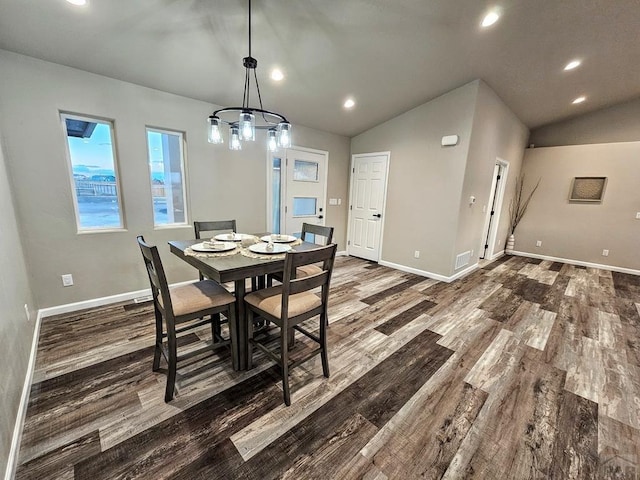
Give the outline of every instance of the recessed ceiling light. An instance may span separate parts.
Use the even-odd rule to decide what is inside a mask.
[[[564,67],[565,72],[566,71],[572,70],[580,66],[581,62],[580,60],[574,60],[570,62]]]
[[[571,103],[575,104],[579,104],[585,101],[586,99],[586,97],[585,96],[581,96],[577,98]]]
[[[348,98],[343,104],[344,108],[350,109],[354,107],[355,106],[355,102],[352,98]]]
[[[485,15],[485,16],[482,21],[481,26],[486,28],[494,24],[499,20],[500,16],[500,14],[496,11],[492,11]]]
[[[275,81],[279,81],[283,80],[284,76],[283,72],[279,69],[278,68],[274,68],[271,73],[271,78]]]
[[[87,4],[87,0],[65,0],[69,3],[78,6],[84,6]]]

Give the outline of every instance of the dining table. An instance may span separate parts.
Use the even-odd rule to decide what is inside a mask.
[[[238,244],[235,254],[220,256],[194,254],[191,247],[203,241],[201,238],[192,240],[177,240],[169,241],[170,251],[184,261],[199,270],[204,276],[221,284],[233,281],[234,287],[236,313],[235,318],[235,338],[230,339],[235,346],[232,350],[232,362],[234,370],[246,370],[248,362],[248,337],[247,312],[244,302],[244,297],[247,292],[245,280],[259,278],[260,282],[251,282],[255,288],[264,288],[264,278],[269,274],[282,272],[284,268],[284,255],[261,255],[259,259],[243,254],[242,250],[247,248],[244,241]],[[298,241],[292,242],[294,251],[303,251],[318,248],[317,244]],[[252,234],[258,242],[262,238],[271,235],[268,233]]]

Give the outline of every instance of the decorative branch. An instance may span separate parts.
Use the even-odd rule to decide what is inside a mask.
[[[516,190],[515,197],[511,200],[509,209],[511,234],[514,234],[516,228],[522,219],[527,209],[531,199],[540,184],[541,179],[539,179],[533,189],[526,195],[524,195],[524,182],[525,178],[524,174],[516,179]]]

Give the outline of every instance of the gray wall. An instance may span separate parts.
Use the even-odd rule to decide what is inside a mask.
[[[226,147],[210,145],[206,140],[206,118],[215,106],[204,103],[0,50],[0,130],[4,132],[7,168],[16,182],[15,200],[18,220],[24,233],[23,242],[30,271],[34,272],[32,287],[39,308],[59,305],[149,288],[135,240],[136,235],[143,234],[147,240],[159,244],[170,282],[177,282],[196,278],[194,270],[170,254],[166,244],[168,240],[193,238],[192,227],[154,230],[146,146],[145,125],[186,132],[187,176],[191,221],[199,219],[236,218],[242,231],[264,231],[266,227],[266,150],[261,140],[239,152],[230,152]],[[77,235],[65,148],[65,137],[59,117],[59,110],[114,120],[121,187],[127,231]],[[329,151],[328,196],[348,199],[349,138],[294,126],[295,145]],[[346,231],[346,201],[340,207],[328,207],[326,222],[334,227],[339,250],[344,250]],[[74,287],[62,287],[60,274],[73,273],[75,283]]]
[[[636,212],[640,212],[640,196],[637,189],[640,184],[640,142],[586,145],[526,149],[523,170],[529,179],[542,178],[541,183],[530,204],[528,211],[516,230],[515,250],[566,259],[640,270],[640,220],[635,219]],[[598,204],[581,204],[568,202],[572,179],[576,176],[604,176],[608,178],[603,202]],[[602,256],[602,249],[609,249],[609,257]],[[542,240],[542,247],[535,247],[536,240]]]
[[[604,143],[640,141],[640,98],[636,100],[624,103],[577,117],[538,128],[532,131],[529,143],[533,143],[536,147]]]
[[[496,157],[512,162],[511,174],[514,178],[520,167],[528,130],[484,82],[476,80],[384,123],[352,139],[352,154],[385,151],[391,151],[382,256],[381,260],[445,276],[453,276],[456,254],[474,249],[471,265],[477,261],[485,216],[481,209],[488,201]],[[453,147],[441,147],[441,137],[450,134],[459,135],[459,143]],[[508,221],[503,215],[500,238],[495,251],[503,250]],[[470,208],[468,200],[472,194],[477,198],[476,204]],[[413,257],[414,250],[422,251],[419,260]]]
[[[529,132],[527,128],[486,83],[480,81],[479,85],[463,189],[461,194],[458,230],[455,254],[473,250],[472,264],[476,262],[481,254],[486,237],[484,226],[490,207],[489,202],[495,164],[498,158],[509,163],[509,168],[494,250],[488,253],[488,258],[504,250],[505,242],[509,232],[509,204],[514,193],[516,175],[520,170]],[[469,196],[477,197],[475,204],[470,205]],[[486,211],[482,212],[485,205]]]
[[[0,213],[0,296],[0,351],[3,357],[2,378],[0,385],[0,476],[5,472],[22,391],[25,380],[34,330],[36,315],[20,238],[20,230],[17,223],[11,192],[10,182],[5,163],[2,146],[2,138],[0,135]],[[31,320],[27,321],[24,304],[29,306]]]
[[[381,258],[385,261],[441,275],[448,276],[452,270],[451,259],[455,244],[459,205],[471,132],[478,82],[473,82],[426,103],[352,138],[351,154],[390,151],[389,172]],[[457,147],[441,147],[442,135],[458,134],[460,138]],[[421,252],[419,260],[414,258],[415,249]]]

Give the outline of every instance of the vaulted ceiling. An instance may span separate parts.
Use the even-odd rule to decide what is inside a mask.
[[[253,56],[258,59],[258,74],[264,106],[287,116],[293,123],[352,136],[476,78],[485,80],[525,124],[532,128],[640,96],[640,44],[639,40],[640,4],[637,0],[458,0],[253,0]],[[0,0],[0,48],[223,106],[241,104],[244,76],[241,58],[247,55],[247,0],[89,0],[88,6],[76,7],[63,0]],[[483,16],[495,6],[502,11],[500,21],[487,29],[479,27]],[[282,69],[286,78],[278,84],[269,78],[270,69],[276,66]],[[562,70],[572,59],[581,59],[581,67],[571,71]],[[346,111],[341,104],[351,95],[357,105]],[[572,101],[583,94],[587,101],[575,106]]]

